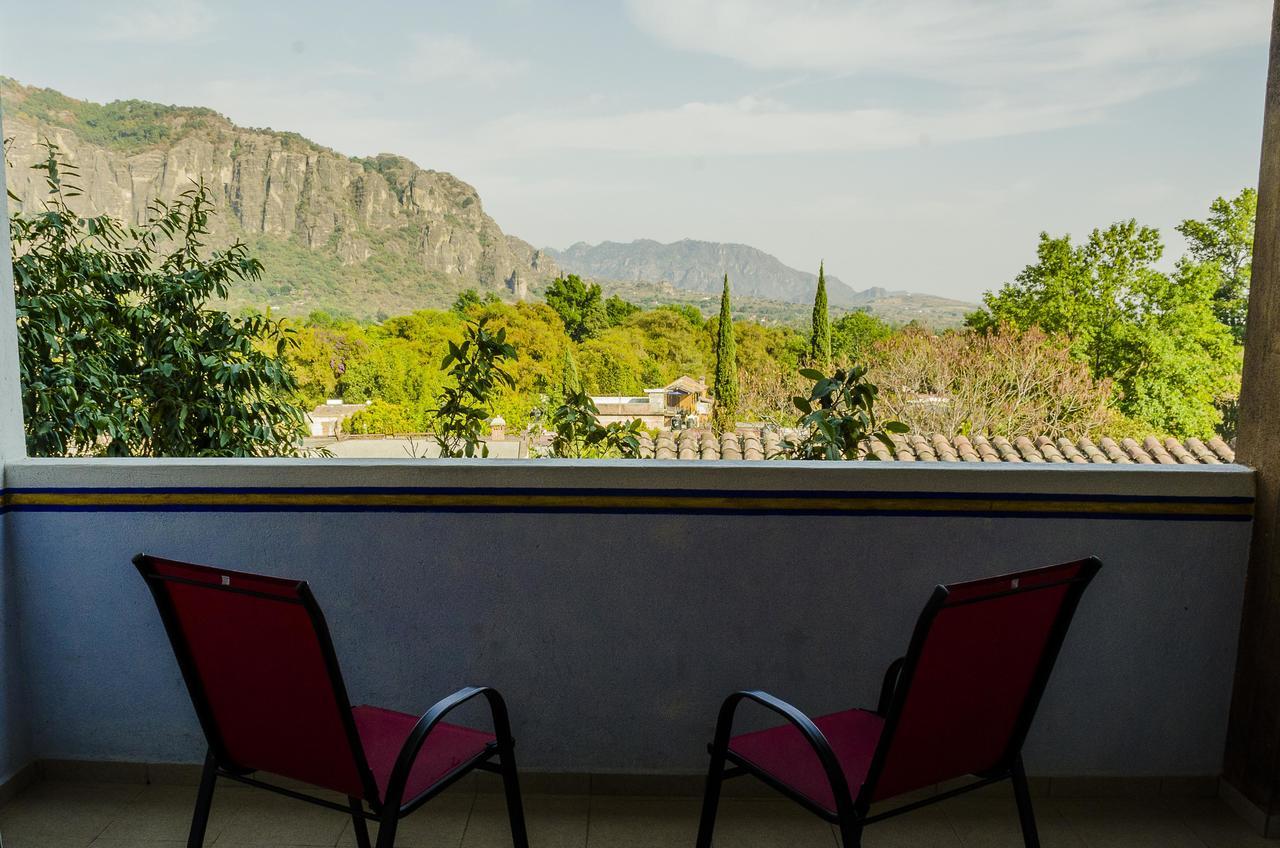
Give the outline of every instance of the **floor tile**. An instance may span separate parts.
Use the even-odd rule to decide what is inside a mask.
[[[692,846],[695,840],[700,802],[693,799],[633,799],[609,796],[596,796],[591,799],[587,848],[669,848],[673,846]]]
[[[535,795],[524,796],[524,808],[530,844],[539,848],[583,848],[587,843],[590,798],[586,796]],[[483,793],[477,796],[462,843],[463,848],[509,848],[512,842],[505,798],[501,795]]]
[[[939,804],[938,809],[948,818],[963,848],[1023,848],[1024,842],[1016,805],[1012,797],[1003,800],[993,797],[956,798]],[[1057,805],[1047,797],[1033,800],[1038,834],[1043,848],[1086,848],[1084,841],[1072,828]]]
[[[9,848],[47,844],[63,848],[82,848],[99,836],[121,812],[125,806],[145,789],[144,785],[41,782],[30,788],[0,809],[0,832]]]
[[[1180,809],[1188,799],[1060,799],[1057,804],[1071,829],[1081,837],[1087,848],[1205,848],[1204,843],[1181,818]]]
[[[396,843],[397,848],[460,848],[476,796],[473,791],[462,791],[456,787],[431,800],[398,824]],[[356,840],[348,817],[337,842],[339,848],[354,848]],[[370,822],[368,826],[371,840],[377,841],[377,826]]]

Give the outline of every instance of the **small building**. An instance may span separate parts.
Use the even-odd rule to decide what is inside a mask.
[[[327,399],[325,403],[318,406],[306,415],[311,437],[337,436],[341,431],[341,424],[348,418],[367,407],[369,403],[348,404],[339,399]]]
[[[639,419],[646,428],[658,430],[671,429],[675,430],[702,427],[709,421],[714,402],[705,383],[688,376],[683,376],[663,387],[646,389],[643,396],[600,396],[591,398],[599,411],[599,422],[604,425],[616,422],[625,423]]]

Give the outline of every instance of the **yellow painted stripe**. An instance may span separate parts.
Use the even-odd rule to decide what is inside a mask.
[[[518,509],[523,508],[583,509],[742,510],[787,512],[800,511],[858,512],[871,510],[890,512],[1052,513],[1127,515],[1189,515],[1223,517],[1251,516],[1253,504],[1200,501],[1121,502],[1065,500],[1015,500],[974,497],[944,499],[842,496],[815,496],[798,498],[656,495],[612,493],[566,495],[526,493],[501,494],[433,493],[333,493],[139,492],[126,490],[118,492],[7,492],[2,500],[6,506],[85,507],[299,507],[371,507],[417,509],[448,508]]]

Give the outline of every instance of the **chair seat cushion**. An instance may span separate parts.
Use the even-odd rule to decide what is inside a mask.
[[[833,815],[836,811],[836,802],[825,772],[813,748],[799,730],[789,723],[782,726],[736,736],[730,740],[729,749],[733,754]],[[855,799],[864,781],[884,725],[884,719],[873,712],[855,709],[812,719],[829,743],[842,769],[851,794]]]
[[[462,726],[441,722],[434,727],[422,746],[408,778],[402,803],[414,798],[460,765],[480,755],[497,738],[490,733]],[[353,708],[355,723],[369,765],[378,787],[380,799],[385,799],[387,786],[397,758],[419,717],[376,707],[362,705]]]

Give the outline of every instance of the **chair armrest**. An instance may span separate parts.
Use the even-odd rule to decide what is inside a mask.
[[[509,751],[513,744],[505,702],[497,690],[489,687],[465,687],[437,702],[421,716],[403,744],[389,778],[383,804],[384,808],[400,807],[409,775],[420,751],[431,732],[447,714],[475,697],[483,695],[488,702],[500,751]]]
[[[906,657],[899,657],[890,664],[885,673],[877,706],[876,713],[882,717],[886,715],[891,705]]]
[[[715,740],[712,744],[712,757],[723,757],[727,749],[737,707],[744,700],[752,701],[782,716],[803,735],[818,758],[832,790],[841,817],[852,810],[852,799],[844,773],[828,741],[820,729],[802,712],[792,705],[763,691],[757,690],[744,690],[733,693],[723,702],[718,719]]]

